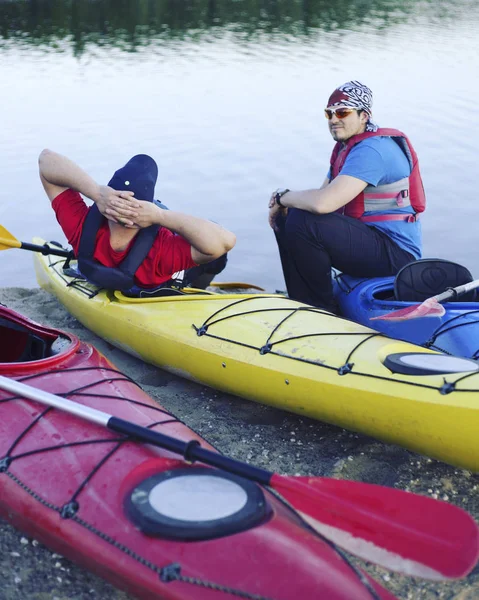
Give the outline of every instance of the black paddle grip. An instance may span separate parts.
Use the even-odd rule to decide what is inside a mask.
[[[21,244],[21,248],[24,249],[41,253],[44,255],[52,255],[64,257],[66,258],[70,256],[70,251],[52,248],[52,247],[45,245],[38,245],[22,242]]]
[[[222,455],[204,448],[199,444],[186,442],[149,429],[144,427],[116,417],[111,417],[108,421],[107,425],[110,430],[124,434],[137,440],[157,446],[181,455],[189,461],[196,460],[208,465],[216,467],[264,485],[269,485],[273,473],[265,470]]]

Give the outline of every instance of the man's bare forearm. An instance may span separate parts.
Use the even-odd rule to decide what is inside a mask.
[[[289,192],[281,198],[281,204],[287,208],[296,208],[313,213],[321,213],[323,207],[321,201],[321,189],[311,189],[313,190],[291,191]]]
[[[236,237],[233,233],[225,229],[219,225],[205,219],[170,210],[166,211],[159,208],[155,220],[157,224],[161,225],[185,238],[191,245],[196,250],[207,258],[214,259],[226,253],[235,245]]]
[[[67,157],[47,149],[42,151],[39,157],[39,162],[40,174],[47,182],[57,186],[74,189],[94,201],[98,198],[100,190],[100,186],[81,168]]]
[[[349,202],[365,189],[368,183],[348,175],[340,175],[329,184],[326,180],[320,189],[315,189],[300,191],[291,191],[281,197],[281,204],[287,208],[298,208],[312,213],[323,214],[334,212]]]

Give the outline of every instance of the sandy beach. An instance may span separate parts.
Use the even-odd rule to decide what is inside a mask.
[[[396,446],[383,444],[365,436],[250,402],[185,380],[142,362],[113,347],[87,330],[52,297],[41,289],[3,288],[0,292],[0,302],[44,324],[64,329],[93,344],[122,370],[134,379],[167,409],[183,420],[225,454],[286,474],[320,475],[351,479],[404,489],[446,500],[464,508],[479,521],[479,475],[426,458]],[[2,576],[1,600],[76,600],[96,599],[128,600],[128,596],[89,572],[85,571],[9,526],[6,522],[0,520],[0,569]],[[426,599],[471,600],[479,598],[479,567],[464,580],[440,583],[404,577],[357,561],[400,599]]]

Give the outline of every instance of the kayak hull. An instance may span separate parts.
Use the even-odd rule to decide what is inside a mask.
[[[192,295],[147,299],[126,298],[121,293],[101,291],[90,297],[97,290],[88,284],[72,285],[71,279],[63,275],[60,263],[43,256],[35,256],[35,267],[39,284],[55,295],[66,308],[87,327],[116,346],[148,362],[180,375],[233,394],[373,436],[468,469],[479,471],[479,375],[469,373],[463,381],[463,374],[415,376],[393,373],[383,364],[386,358],[394,353],[431,352],[426,349],[389,339],[368,328],[280,296],[242,295]],[[444,380],[451,384],[444,394]]]
[[[215,469],[194,467],[165,451],[128,440],[97,425],[0,390],[0,516],[53,550],[89,569],[138,598],[190,599],[211,600],[234,594],[247,598],[293,599],[299,597],[325,597],[337,600],[356,598],[370,600],[371,593],[346,561],[304,524],[297,514],[266,491],[262,492],[269,509],[255,523],[223,535],[221,530],[212,535],[193,540],[147,533],[131,518],[127,500],[148,478],[181,473],[218,473]],[[93,348],[68,334],[40,326],[0,306],[0,326],[14,322],[13,335],[23,335],[27,329],[48,342],[56,335],[62,340],[61,350],[51,356],[25,362],[4,362],[0,362],[0,374],[144,426],[151,427],[182,440],[197,440],[211,449],[203,440],[156,403]],[[381,599],[394,599],[387,591],[372,583]]]

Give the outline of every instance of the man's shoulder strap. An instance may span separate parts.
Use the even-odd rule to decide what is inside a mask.
[[[92,258],[93,256],[97,234],[100,227],[105,218],[100,212],[95,203],[89,209],[86,217],[83,223],[79,246],[78,249],[78,256],[81,256],[85,258]]]

